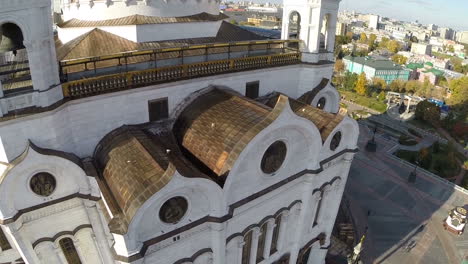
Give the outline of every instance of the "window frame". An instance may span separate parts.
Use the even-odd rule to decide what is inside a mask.
[[[168,97],[164,97],[162,98],[154,99],[148,101],[148,116],[149,122],[154,122],[162,120],[169,118],[169,104]],[[154,112],[157,110],[161,110],[161,109],[164,105],[160,107],[157,107],[158,103],[164,103],[165,107],[164,111],[160,112]],[[154,108],[151,107],[153,106]]]
[[[245,88],[245,95],[247,98],[254,99],[258,98],[260,93],[260,81],[253,81],[251,82],[247,82]]]

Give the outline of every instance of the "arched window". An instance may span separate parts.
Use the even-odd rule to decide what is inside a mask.
[[[318,102],[317,104],[317,108],[318,108],[323,110],[325,107],[326,103],[326,99],[325,97],[321,97]]]
[[[244,264],[249,264],[250,262],[251,249],[253,232],[252,230],[251,230],[247,232],[244,237],[244,243],[242,251],[242,259],[241,263]]]
[[[300,37],[300,28],[301,18],[300,14],[296,11],[292,11],[289,17],[288,35],[288,39],[299,39]]]
[[[271,248],[270,249],[270,255],[274,254],[278,249],[277,248],[278,241],[279,237],[280,228],[282,219],[282,215],[280,213],[275,219],[275,226],[273,231]]]
[[[320,49],[325,50],[323,49],[328,49],[327,45],[328,45],[327,43],[329,35],[330,14],[325,14],[322,21],[322,25],[320,37]]]
[[[60,246],[66,259],[68,264],[80,264],[82,263],[80,259],[77,251],[71,238],[67,237],[68,238],[64,238],[59,241]]]
[[[318,203],[316,207],[314,219],[313,223],[313,227],[317,226],[318,224],[318,223],[320,212],[321,207],[323,198],[323,191],[319,193],[320,197],[320,199],[319,197]]]
[[[263,259],[265,247],[266,236],[268,224],[266,223],[264,223],[261,227],[258,241],[257,254],[256,259],[256,263],[263,261]]]
[[[20,90],[22,91],[28,88],[32,88],[31,75],[30,75],[27,52],[23,44],[24,40],[23,32],[19,26],[13,23],[0,24],[0,69],[1,67],[0,76],[1,84],[4,94],[13,93]]]

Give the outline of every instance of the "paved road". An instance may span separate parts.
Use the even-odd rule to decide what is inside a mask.
[[[365,230],[365,226],[369,227],[363,255],[364,263],[380,263],[411,264],[415,263],[436,264],[459,264],[468,251],[468,232],[459,237],[445,231],[442,226],[442,222],[446,217],[449,210],[456,206],[462,206],[468,204],[468,196],[419,172],[416,184],[407,184],[407,176],[414,169],[389,157],[386,151],[395,146],[396,142],[377,135],[378,153],[366,153],[364,147],[370,137],[369,130],[361,125],[361,133],[359,141],[360,152],[356,155],[350,171],[350,175],[345,192],[346,196],[356,212],[356,222],[360,225],[356,230]],[[408,253],[404,246],[413,241],[416,245]]]

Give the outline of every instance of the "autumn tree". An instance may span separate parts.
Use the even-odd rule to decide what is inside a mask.
[[[351,41],[353,39],[354,35],[354,33],[352,32],[347,32],[346,35],[346,37],[350,39]]]
[[[454,53],[455,51],[454,46],[453,45],[449,45],[448,47],[448,51]]]
[[[378,90],[383,90],[387,88],[387,83],[382,78],[378,78],[376,77],[372,79],[372,83],[373,87],[377,89]]]
[[[380,101],[384,101],[386,98],[386,93],[382,90],[377,97],[378,100]]]
[[[375,49],[377,36],[374,34],[370,34],[368,41],[369,49],[369,50],[373,50]]]
[[[384,37],[383,37],[380,42],[379,45],[380,48],[387,48],[388,44],[390,40],[388,38]]]
[[[334,67],[335,72],[340,73],[344,71],[345,69],[345,65],[343,61],[344,60],[336,60]]]
[[[402,80],[398,79],[391,82],[389,87],[391,91],[396,92],[405,92],[405,82]]]
[[[360,74],[355,86],[355,91],[360,95],[367,95],[367,91],[368,85],[366,75],[363,71],[361,74]]]
[[[451,105],[458,106],[467,105],[468,103],[468,76],[464,76],[464,77],[457,79],[451,80],[449,84],[449,88],[451,92],[451,96],[449,100],[449,104]]]
[[[406,81],[405,88],[406,92],[410,92],[414,94],[415,93],[420,89],[421,85],[421,83],[417,80],[411,80],[407,82]]]
[[[360,38],[360,42],[363,43],[367,43],[368,39],[367,35],[365,34],[367,33],[361,33]]]
[[[392,61],[396,63],[401,65],[405,65],[407,62],[407,58],[405,56],[397,54],[395,54],[395,55],[391,57]]]
[[[388,42],[387,47],[388,50],[393,53],[398,53],[396,52],[400,51],[401,47],[398,41],[394,40],[392,40]]]

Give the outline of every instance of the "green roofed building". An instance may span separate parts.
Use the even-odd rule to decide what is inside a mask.
[[[380,59],[369,57],[356,57],[346,56],[343,60],[347,71],[358,74],[365,73],[368,79],[376,78],[380,78],[386,81],[387,84],[389,84],[395,80],[400,79],[398,80],[408,81],[410,77],[411,70],[405,68],[389,60],[385,59]]]

